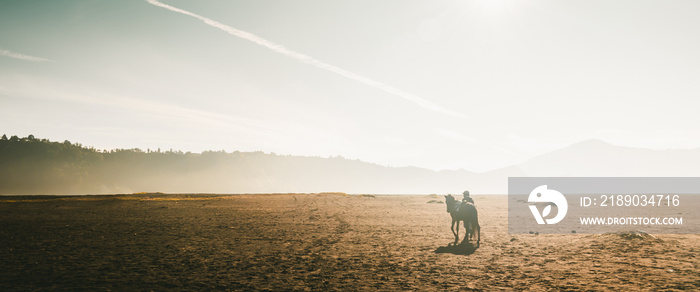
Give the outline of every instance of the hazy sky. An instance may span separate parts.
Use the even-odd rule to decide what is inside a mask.
[[[700,147],[700,1],[520,1],[498,0],[468,1],[175,1],[32,1],[0,1],[0,133],[67,140],[102,149],[121,148],[248,151],[317,156],[337,155],[386,165],[483,171],[505,166],[585,139],[600,139],[619,145],[658,149]]]

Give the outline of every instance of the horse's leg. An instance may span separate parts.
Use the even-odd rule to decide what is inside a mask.
[[[480,241],[480,226],[478,222],[478,214],[476,214],[474,220],[475,218],[475,225],[474,223],[477,233],[477,245],[479,245]]]
[[[452,233],[455,237],[455,243],[457,243],[457,238],[459,238],[455,232],[455,224],[456,220],[452,219],[452,227],[450,227],[450,230],[452,230]],[[459,226],[456,227],[459,228]]]
[[[464,220],[465,236],[463,240],[463,242],[469,241],[469,235],[470,237],[469,229],[470,221],[468,220]]]
[[[471,241],[473,237],[473,225],[471,220],[467,220],[469,221],[465,221],[465,229],[466,231],[465,240],[467,240]]]
[[[459,234],[460,222],[458,219],[456,223],[457,224],[456,229],[455,240],[455,244],[459,243],[458,242]]]
[[[476,230],[476,226],[474,225],[476,225],[475,221],[471,221],[470,224],[470,238],[472,241]]]
[[[477,244],[480,243],[480,227],[477,223],[478,236],[477,237]]]

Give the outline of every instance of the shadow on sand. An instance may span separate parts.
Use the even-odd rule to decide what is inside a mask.
[[[433,252],[438,253],[449,253],[457,255],[470,255],[474,253],[479,247],[479,245],[474,245],[470,242],[463,242],[458,245],[451,243],[446,246],[439,247]]]

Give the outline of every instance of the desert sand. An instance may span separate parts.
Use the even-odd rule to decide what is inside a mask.
[[[173,195],[143,194],[135,195],[59,197],[0,197],[0,291],[33,290],[267,290],[533,290],[625,290],[700,290],[700,235],[575,234],[557,235],[509,235],[507,229],[507,196],[474,196],[481,225],[481,243],[478,247],[470,243],[452,246],[451,220],[441,196],[385,196],[329,194],[215,195]]]

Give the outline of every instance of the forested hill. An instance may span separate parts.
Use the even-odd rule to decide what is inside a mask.
[[[352,193],[404,193],[408,194],[456,192],[464,188],[466,181],[473,173],[465,171],[435,171],[411,167],[394,168],[338,157],[329,158],[290,156],[283,156],[258,152],[222,152],[185,153],[178,151],[145,151],[138,149],[123,149],[103,151],[67,141],[53,142],[46,139],[38,139],[31,135],[24,138],[3,136],[0,140],[0,194],[90,194],[147,192],[186,193],[253,193],[276,192],[323,192],[334,191]]]

